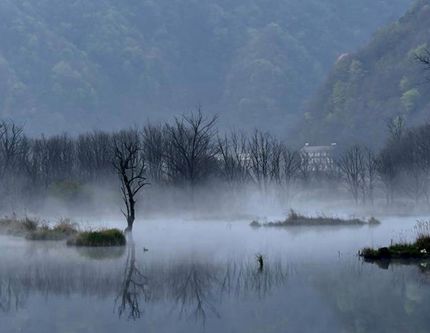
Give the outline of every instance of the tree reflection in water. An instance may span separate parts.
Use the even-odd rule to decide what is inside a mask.
[[[170,297],[179,308],[179,313],[180,317],[189,314],[196,320],[200,320],[204,323],[206,319],[207,310],[213,313],[216,317],[220,316],[215,306],[215,299],[214,290],[218,281],[217,274],[217,267],[212,266],[205,264],[192,262],[173,267],[171,273],[168,277],[167,284],[168,292]]]
[[[230,262],[227,266],[220,284],[220,295],[224,294],[240,296],[243,294],[251,294],[262,298],[268,294],[273,288],[285,284],[287,277],[287,270],[281,262],[277,261],[272,263],[268,263],[262,270],[251,263]]]
[[[3,312],[8,312],[12,310],[17,310],[23,307],[25,299],[21,293],[19,293],[17,288],[15,288],[11,278],[0,281],[0,310]]]
[[[394,266],[387,272],[373,265],[364,264],[354,258],[337,261],[329,264],[291,266],[269,257],[261,271],[253,255],[248,261],[184,258],[175,254],[174,261],[166,261],[151,252],[145,253],[132,241],[121,257],[115,249],[91,251],[55,248],[52,252],[33,253],[31,259],[19,260],[26,257],[23,253],[7,256],[0,256],[0,312],[16,312],[28,307],[31,311],[41,303],[40,296],[45,300],[68,302],[70,296],[71,307],[90,302],[101,309],[114,307],[115,314],[122,318],[136,320],[143,317],[146,310],[148,318],[155,313],[162,316],[172,313],[181,318],[204,324],[211,318],[228,317],[232,301],[236,300],[255,306],[273,294],[277,302],[282,293],[292,294],[292,299],[281,298],[287,315],[295,315],[294,289],[302,288],[306,292],[309,287],[318,294],[316,300],[323,298],[325,307],[336,317],[336,322],[347,331],[355,331],[357,313],[360,317],[360,325],[371,331],[376,326],[382,329],[388,321],[376,321],[382,315],[389,318],[388,322],[396,332],[408,325],[415,328],[410,331],[418,332],[429,325],[425,313],[430,305],[430,294],[428,274],[421,262],[419,267]],[[311,298],[302,300],[308,305],[315,300]],[[295,299],[301,305],[302,299]],[[312,315],[305,312],[303,316]]]
[[[252,259],[248,262],[234,261],[211,261],[178,258],[172,263],[152,258],[149,254],[144,253],[141,259],[138,254],[140,252],[133,241],[129,241],[126,251],[125,263],[121,260],[115,249],[100,252],[86,254],[84,248],[74,252],[63,248],[64,253],[34,255],[31,260],[20,262],[13,258],[0,258],[0,312],[18,311],[25,307],[28,299],[37,295],[43,295],[46,299],[50,297],[65,296],[81,297],[83,302],[92,297],[113,298],[115,311],[121,319],[122,316],[135,321],[143,316],[144,307],[165,303],[166,312],[172,311],[178,313],[179,317],[199,321],[205,323],[207,316],[221,317],[218,307],[222,304],[224,297],[263,297],[274,288],[285,283],[287,275],[285,266],[278,262],[268,261],[263,270],[259,271],[257,263]]]
[[[118,308],[118,313],[120,318],[127,310],[129,319],[137,319],[141,317],[142,311],[140,307],[140,302],[141,298],[146,302],[150,300],[150,291],[148,283],[148,278],[144,276],[136,264],[136,246],[130,234],[127,249],[127,258],[123,276],[123,280],[121,285],[120,292],[115,302]]]

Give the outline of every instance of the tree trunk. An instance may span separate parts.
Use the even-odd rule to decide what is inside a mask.
[[[130,213],[127,217],[127,227],[125,230],[125,232],[132,232],[133,226],[135,219],[135,214],[134,201],[130,202]]]

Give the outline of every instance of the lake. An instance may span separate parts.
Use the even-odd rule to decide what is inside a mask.
[[[99,249],[69,248],[62,242],[33,242],[6,236],[0,236],[0,332],[106,332],[295,332],[430,332],[430,274],[426,272],[425,263],[406,265],[395,264],[385,267],[363,262],[357,255],[358,250],[366,246],[387,246],[392,241],[405,241],[414,239],[414,226],[418,218],[383,218],[380,226],[266,228],[254,229],[249,226],[249,221],[205,221],[165,220],[135,221],[134,241],[124,248]],[[264,264],[261,270],[257,262],[257,255],[263,255]],[[105,225],[124,226],[121,222],[109,221]]]

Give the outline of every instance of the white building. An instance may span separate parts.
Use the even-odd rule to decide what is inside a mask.
[[[331,145],[327,146],[313,146],[308,143],[307,142],[300,151],[301,152],[302,160],[307,162],[311,171],[330,171],[334,170],[335,165],[334,160],[334,152],[336,148],[336,143],[332,143]]]

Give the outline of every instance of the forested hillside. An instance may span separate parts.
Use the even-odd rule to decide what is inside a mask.
[[[265,126],[284,133],[298,114],[303,101],[313,92],[340,54],[354,49],[368,40],[373,32],[383,25],[398,18],[411,4],[413,0],[366,0],[356,1],[334,0],[268,0],[264,1],[250,0],[156,0],[77,0],[65,1],[43,0],[1,0],[0,5],[0,116],[24,123],[28,133],[50,133],[65,130],[77,131],[94,128],[116,128],[153,118],[163,118],[186,111],[200,103],[205,110],[223,115],[224,122],[246,127]]]
[[[397,22],[380,31],[367,46],[355,53],[343,56],[338,62],[319,92],[310,104],[304,116],[301,138],[317,142],[353,142],[362,141],[368,144],[377,145],[382,143],[387,134],[387,122],[398,117],[403,117],[407,127],[430,121],[430,78],[423,65],[417,60],[417,56],[423,55],[430,46],[430,2],[426,0],[421,0],[403,17]]]

